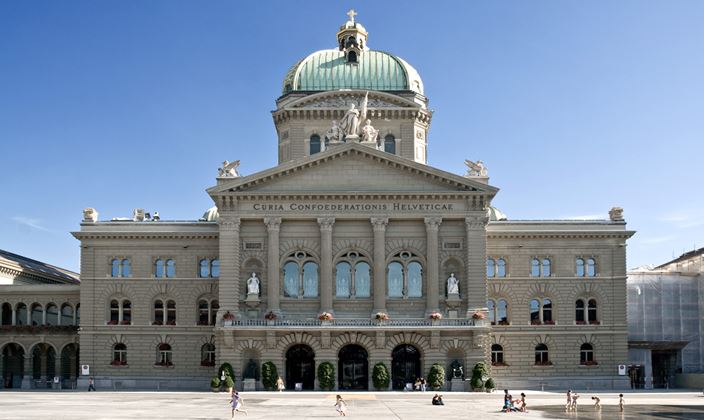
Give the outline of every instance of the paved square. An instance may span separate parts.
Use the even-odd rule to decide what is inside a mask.
[[[225,394],[202,392],[121,392],[100,391],[92,392],[0,392],[0,419],[106,419],[230,419],[229,397]],[[532,391],[527,391],[529,407],[535,407],[528,413],[516,413],[511,415],[521,418],[639,419],[672,418],[704,419],[704,397],[699,393],[692,392],[648,393],[630,393],[625,396],[627,406],[622,416],[616,408],[618,398],[616,393],[583,393],[578,414],[564,412],[562,394]],[[361,392],[342,394],[348,402],[348,417],[361,419],[400,420],[441,418],[445,420],[464,419],[505,418],[506,414],[498,412],[502,401],[502,392],[490,394],[470,393],[444,393],[445,406],[433,406],[429,403],[434,393]],[[249,419],[318,419],[339,417],[334,409],[335,393],[286,393],[252,392],[243,394]],[[595,411],[589,403],[591,395],[600,395],[603,407],[601,412]],[[549,413],[539,410],[547,406]],[[512,391],[515,396],[521,391]],[[246,416],[238,413],[237,418]]]

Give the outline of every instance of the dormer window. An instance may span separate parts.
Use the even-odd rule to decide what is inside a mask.
[[[354,63],[354,64],[358,63],[357,54],[355,51],[349,51],[347,54],[347,63]]]

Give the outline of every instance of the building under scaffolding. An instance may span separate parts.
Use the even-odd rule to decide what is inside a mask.
[[[629,355],[630,365],[628,369],[632,388],[702,387],[704,383],[704,344],[702,340],[704,336],[702,317],[704,313],[704,247],[684,254],[673,260],[654,268],[647,267],[636,269],[628,273],[627,288],[627,297],[629,340]]]

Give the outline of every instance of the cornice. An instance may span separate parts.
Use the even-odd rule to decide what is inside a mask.
[[[594,231],[587,232],[581,231],[559,232],[491,232],[487,231],[487,238],[490,239],[572,239],[576,238],[585,239],[629,239],[635,232],[633,231],[606,231],[602,232]]]
[[[219,239],[219,233],[217,232],[199,234],[195,233],[157,232],[107,232],[103,231],[101,232],[72,232],[73,236],[80,240],[91,239],[155,239],[159,240],[164,239],[187,239],[191,240],[196,239]]]

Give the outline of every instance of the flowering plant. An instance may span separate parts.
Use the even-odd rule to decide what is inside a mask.
[[[227,320],[230,321],[235,319],[235,315],[230,312],[231,311],[226,311],[226,312],[223,316],[223,320]]]
[[[322,321],[329,321],[333,319],[333,315],[331,313],[327,312],[323,312],[318,315],[318,319]]]
[[[598,362],[593,360],[589,360],[591,361],[580,361],[580,363],[581,365],[592,366],[598,365]]]
[[[124,320],[120,322],[120,325],[131,325],[131,321],[129,320]]]
[[[438,320],[442,319],[442,314],[438,312],[432,312],[429,316],[430,319],[433,320]]]
[[[264,315],[266,316],[264,316],[266,320],[272,321],[276,319],[277,319],[277,314],[272,311],[269,311],[269,312]]]
[[[476,311],[472,314],[472,318],[476,320],[480,320],[485,319],[486,316],[484,312],[480,311]]]
[[[125,361],[116,360],[112,360],[111,365],[114,366],[122,366],[127,365],[127,362]]]
[[[107,325],[118,325],[118,321],[116,320],[111,320],[107,322]]]
[[[152,322],[152,325],[163,325],[163,321],[159,320],[156,320]]]
[[[375,319],[380,321],[384,321],[389,320],[389,316],[387,313],[383,312],[377,312],[375,315]]]

